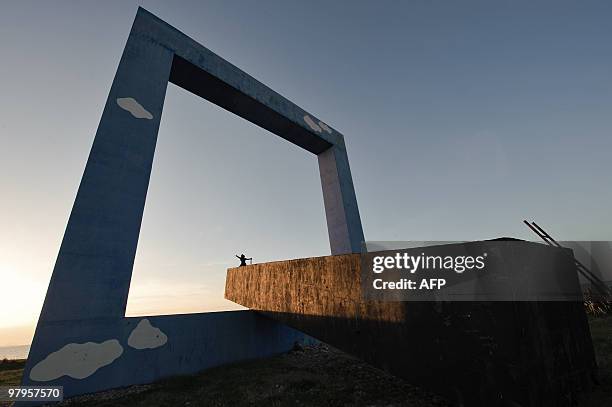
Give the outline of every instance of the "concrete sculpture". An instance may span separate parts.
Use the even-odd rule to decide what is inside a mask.
[[[363,234],[344,141],[340,133],[158,18],[139,7],[112,85],[77,194],[53,272],[24,372],[23,385],[63,385],[66,396],[133,384],[150,382],[165,376],[190,373],[212,366],[286,351],[297,341],[309,340],[304,334],[249,311],[210,313],[139,318],[125,318],[125,311],[133,266],[167,84],[171,82],[317,155],[332,254],[356,253],[360,250]]]

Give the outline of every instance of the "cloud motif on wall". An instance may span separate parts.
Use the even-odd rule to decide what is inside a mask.
[[[125,98],[117,98],[116,101],[119,106],[123,109],[131,113],[133,117],[141,119],[146,119],[151,120],[154,116],[148,111],[138,102],[134,99],[130,97]]]
[[[309,115],[305,115],[303,118],[305,123],[313,130],[318,133],[321,133],[322,131],[326,131],[327,133],[332,134],[332,130],[328,125],[321,121],[315,122]]]
[[[305,115],[303,119],[304,119],[305,122],[310,128],[318,133],[320,133],[322,130],[320,126],[316,123],[314,121],[309,115]]]
[[[133,348],[138,349],[153,349],[164,345],[167,341],[168,337],[158,328],[152,326],[148,319],[143,319],[138,324],[134,330],[133,330],[128,339],[128,345]]]
[[[50,353],[47,357],[35,365],[31,370],[29,374],[31,380],[38,381],[47,381],[54,380],[65,375],[75,379],[83,379],[93,374],[100,368],[110,364],[120,356],[123,352],[123,348],[115,338],[101,343],[88,342],[86,343],[71,343],[54,352]]]
[[[318,123],[319,127],[326,131],[327,133],[331,134],[332,132],[331,128],[326,124],[321,121],[318,121]]]

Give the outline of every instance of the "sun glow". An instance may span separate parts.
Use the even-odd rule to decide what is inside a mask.
[[[36,322],[42,306],[48,282],[33,278],[29,275],[20,275],[10,271],[17,269],[6,265],[0,265],[0,279],[2,290],[0,297],[0,346],[5,346],[25,344],[29,344],[31,340]]]

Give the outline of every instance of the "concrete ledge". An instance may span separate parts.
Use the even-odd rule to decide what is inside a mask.
[[[282,261],[229,269],[226,282],[226,298],[275,319],[409,381],[445,395],[456,402],[471,406],[570,406],[579,392],[590,387],[596,367],[590,333],[581,302],[391,302],[365,301],[361,299],[359,254]],[[557,250],[541,246],[543,250]]]

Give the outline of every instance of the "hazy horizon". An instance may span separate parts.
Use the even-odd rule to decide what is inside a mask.
[[[379,3],[359,2],[217,2],[122,1],[101,2],[6,2],[0,14],[0,46],[4,54],[0,70],[0,183],[4,195],[0,205],[0,275],[4,291],[0,299],[0,346],[29,344],[101,113],[134,17],[139,4],[344,134],[366,240],[473,240],[509,236],[533,239],[521,219],[534,219],[559,240],[610,240],[612,192],[606,187],[610,171],[612,84],[612,4],[596,2],[490,2],[484,1]],[[128,301],[127,316],[232,310],[240,307],[222,298],[226,267],[237,265],[234,254],[245,253],[257,262],[324,255],[330,253],[316,156],[169,83]]]

